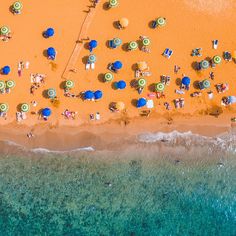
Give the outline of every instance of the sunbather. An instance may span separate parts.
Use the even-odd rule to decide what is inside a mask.
[[[179,101],[180,107],[183,108],[184,106],[184,102],[185,104],[184,99],[185,98],[180,98]]]
[[[198,97],[202,95],[202,93],[200,92],[193,92],[191,95],[191,97]]]
[[[217,84],[216,87],[218,93],[222,93],[226,92],[229,88],[227,83],[223,83],[221,84]]]

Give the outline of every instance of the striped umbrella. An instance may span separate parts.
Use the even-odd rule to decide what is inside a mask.
[[[28,112],[30,108],[29,104],[25,103],[21,104],[21,111],[24,112]]]
[[[51,88],[49,90],[48,88],[47,94],[49,98],[55,98],[56,97],[56,93],[55,89]]]
[[[125,104],[122,102],[118,102],[115,104],[115,108],[120,111],[124,109],[125,108]]]
[[[165,87],[163,83],[160,82],[156,84],[156,91],[160,92],[164,91],[164,89]]]
[[[71,80],[67,80],[65,83],[65,87],[70,89],[74,87],[74,82]]]
[[[17,1],[15,3],[14,1],[13,8],[13,9],[18,11],[22,9],[23,6],[21,2]]]
[[[138,46],[137,42],[133,41],[132,40],[129,44],[129,49],[131,50],[135,50],[139,47]]]
[[[217,55],[213,57],[213,61],[215,64],[219,64],[221,61],[222,60],[220,56]]]
[[[108,82],[113,80],[113,78],[114,78],[112,73],[109,72],[105,74],[104,77],[105,81],[107,81]]]
[[[122,44],[122,40],[119,38],[115,38],[114,37],[113,42],[115,46],[120,46]]]
[[[146,38],[144,38],[142,42],[144,46],[146,46],[150,45],[151,42],[150,39]]]
[[[146,80],[144,78],[140,78],[138,81],[138,86],[140,87],[144,87],[146,84]]]
[[[94,54],[90,54],[88,59],[90,63],[94,63],[96,60],[96,56]]]
[[[164,26],[166,23],[166,21],[164,17],[159,17],[156,21],[159,26]]]
[[[209,80],[204,80],[202,84],[203,84],[204,88],[209,88],[210,86],[211,85]]]
[[[6,81],[6,87],[9,88],[13,88],[15,86],[15,82],[13,80],[10,80]]]
[[[129,24],[129,20],[126,18],[122,18],[119,20],[119,24],[120,24],[122,28],[126,28]]]
[[[115,7],[118,6],[118,0],[110,0],[109,3],[110,8],[111,7]]]
[[[6,86],[5,82],[4,81],[0,81],[0,90],[3,90]]]
[[[0,30],[1,35],[7,35],[10,31],[10,29],[6,26],[2,26]]]
[[[9,108],[8,104],[4,103],[1,103],[0,106],[0,111],[3,112],[7,112]]]
[[[200,62],[200,64],[201,68],[206,69],[209,67],[209,62],[206,60],[204,60]]]

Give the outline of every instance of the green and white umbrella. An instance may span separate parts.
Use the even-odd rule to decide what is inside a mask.
[[[204,88],[209,88],[210,86],[211,85],[209,80],[204,80],[203,83]]]
[[[217,55],[213,57],[213,61],[215,64],[219,64],[221,61],[222,60],[220,56]]]
[[[96,60],[96,56],[94,54],[90,54],[88,59],[90,63],[94,63]]]
[[[14,1],[13,8],[13,9],[18,11],[22,9],[23,6],[21,2],[20,1],[16,1],[15,3]]]
[[[131,50],[135,50],[139,47],[138,46],[137,42],[133,41],[129,43],[129,49]]]
[[[71,80],[67,80],[65,83],[65,87],[70,89],[74,87],[74,82]]]
[[[6,86],[5,82],[4,81],[0,81],[0,90],[3,90]]]
[[[110,7],[114,7],[118,6],[118,0],[109,0],[109,5]]]
[[[150,45],[151,42],[149,38],[144,38],[142,42],[144,46],[146,46]]]
[[[120,46],[122,44],[122,40],[119,38],[115,38],[114,37],[113,42],[115,46]]]
[[[156,84],[156,91],[160,92],[164,91],[164,89],[165,87],[163,83],[160,82]]]
[[[0,29],[1,36],[2,35],[7,35],[10,31],[10,29],[6,26],[2,26]]]
[[[114,78],[112,73],[109,72],[105,74],[104,77],[105,81],[107,81],[108,82],[113,80],[113,78]]]
[[[207,60],[204,60],[200,62],[200,64],[201,68],[206,69],[208,68],[210,64],[209,63]]]
[[[30,108],[29,104],[25,103],[21,104],[21,111],[24,112],[28,112]]]
[[[138,81],[138,86],[140,87],[144,87],[146,84],[146,80],[144,78],[140,78]]]
[[[0,106],[0,111],[3,112],[7,112],[9,108],[8,104],[4,103],[1,103]]]
[[[9,88],[13,88],[15,86],[15,82],[13,80],[10,80],[6,81],[6,87]]]
[[[166,21],[164,17],[159,17],[156,21],[159,26],[164,26],[166,23]]]
[[[48,88],[47,94],[49,98],[55,98],[56,97],[56,93],[55,89],[51,88],[49,90]]]

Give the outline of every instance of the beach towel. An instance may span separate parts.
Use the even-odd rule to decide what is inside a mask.
[[[149,108],[149,109],[154,107],[154,103],[153,100],[147,100],[146,107]]]

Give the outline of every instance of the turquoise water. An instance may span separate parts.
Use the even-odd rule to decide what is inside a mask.
[[[117,153],[110,152],[106,154],[83,153],[74,155],[39,154],[26,157],[3,155],[0,159],[0,235],[164,235],[210,235],[231,236],[236,235],[236,209],[235,192],[236,162],[234,158],[229,158],[221,168],[215,161],[207,163],[203,161],[177,162],[163,158],[159,158],[157,153],[154,158],[145,159],[141,154],[135,153],[129,154],[129,157],[121,156]]]

